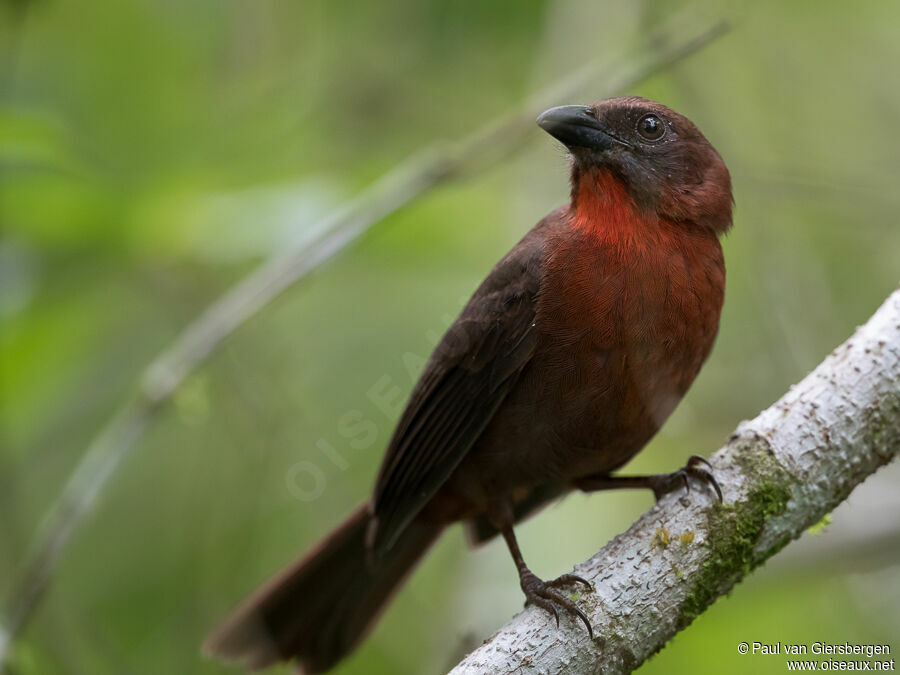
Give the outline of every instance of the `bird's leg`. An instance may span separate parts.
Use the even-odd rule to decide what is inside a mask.
[[[578,616],[587,628],[590,637],[593,638],[592,626],[584,612],[571,600],[562,593],[557,588],[579,582],[589,589],[593,589],[592,585],[582,577],[572,574],[565,574],[551,581],[544,581],[539,578],[527,567],[520,550],[513,530],[511,510],[505,508],[502,512],[503,516],[498,523],[495,518],[495,526],[502,533],[519,573],[521,587],[526,597],[526,604],[530,603],[542,608],[554,616],[558,628],[559,622],[558,606]]]
[[[590,492],[613,489],[647,488],[653,491],[657,501],[665,494],[681,487],[685,489],[686,493],[690,493],[690,479],[693,478],[712,488],[715,492],[719,501],[724,501],[721,489],[711,470],[709,463],[703,458],[695,455],[690,457],[686,465],[680,469],[669,474],[660,474],[641,476],[613,476],[605,474],[584,477],[575,481],[575,486],[585,492]]]

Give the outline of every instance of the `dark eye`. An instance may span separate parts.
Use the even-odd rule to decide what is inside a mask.
[[[656,141],[660,139],[665,135],[666,129],[665,124],[657,115],[650,113],[640,118],[637,125],[637,133],[644,139],[650,141]]]

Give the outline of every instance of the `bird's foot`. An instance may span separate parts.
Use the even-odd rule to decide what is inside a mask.
[[[720,486],[712,472],[712,468],[708,461],[699,456],[695,455],[690,457],[686,465],[673,473],[653,476],[649,485],[652,489],[657,500],[661,499],[664,495],[683,486],[686,494],[690,494],[691,488],[691,479],[695,479],[706,485],[710,486],[715,492],[720,503],[724,500]]]
[[[520,575],[520,585],[526,597],[526,604],[533,604],[543,609],[554,616],[558,628],[559,626],[559,616],[557,606],[578,616],[585,626],[591,639],[593,639],[593,632],[592,627],[585,613],[571,600],[556,588],[567,586],[577,583],[583,584],[589,589],[593,590],[593,586],[586,580],[579,576],[572,574],[565,574],[551,581],[543,581],[526,568]]]

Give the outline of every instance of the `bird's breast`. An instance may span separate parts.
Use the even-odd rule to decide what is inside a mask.
[[[604,238],[580,231],[550,242],[537,312],[537,323],[541,338],[529,384],[552,409],[542,414],[550,428],[547,443],[557,442],[562,471],[580,474],[611,470],[629,460],[661,426],[694,380],[714,341],[724,295],[724,266],[720,244],[712,232],[688,231],[676,224],[657,222],[626,239]]]

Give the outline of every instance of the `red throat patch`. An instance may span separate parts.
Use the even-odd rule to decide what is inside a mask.
[[[641,210],[632,198],[623,182],[606,170],[598,169],[590,169],[582,172],[579,177],[577,187],[573,190],[574,224],[576,228],[599,239],[613,239],[623,244],[632,243],[647,231],[648,218],[656,220],[656,214]]]

